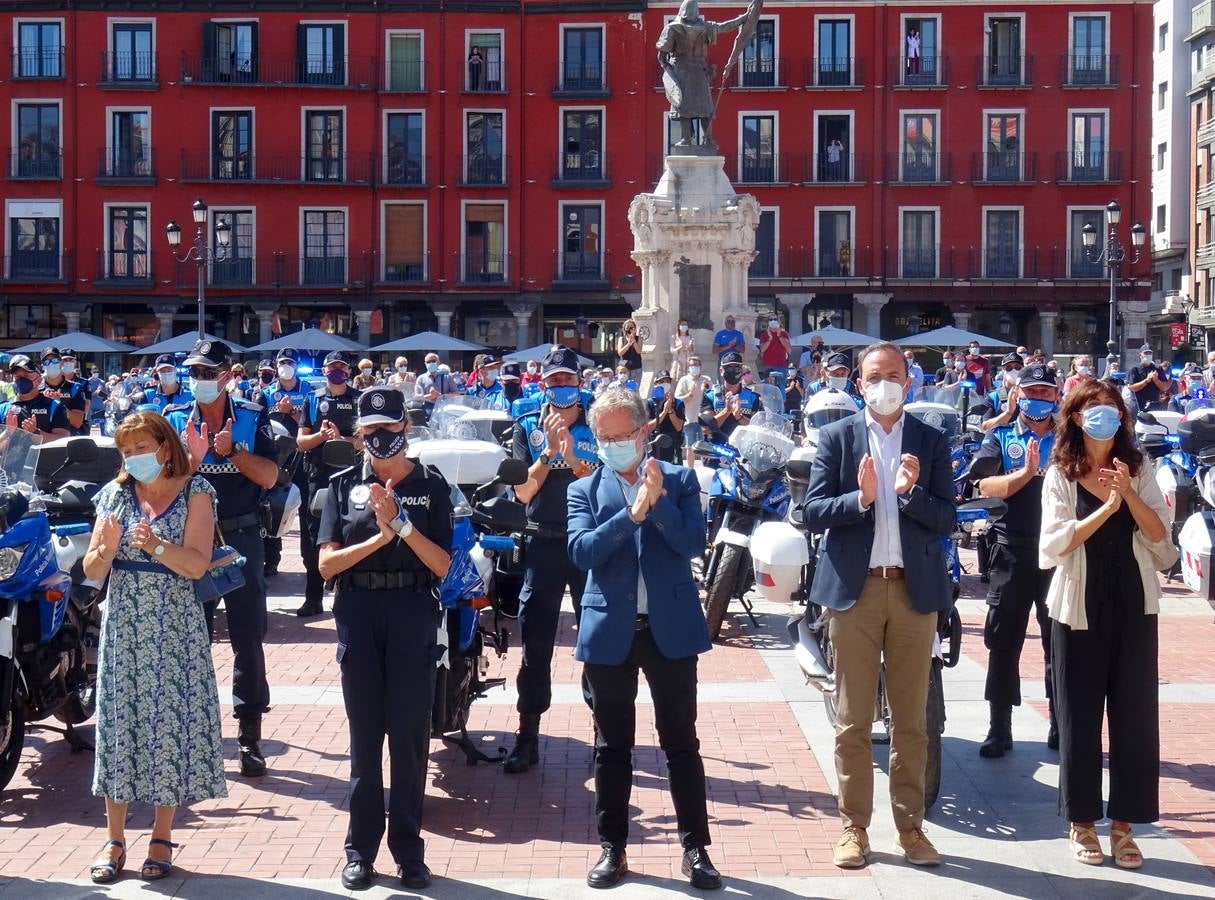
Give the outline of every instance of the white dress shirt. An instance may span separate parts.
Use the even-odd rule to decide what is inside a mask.
[[[641,538],[642,530],[639,525],[635,534],[635,543],[637,552],[638,564],[637,615],[648,615],[648,596],[640,561],[641,551]],[[641,486],[644,480],[644,457],[638,468],[638,478],[632,485],[618,473],[606,466],[617,481],[621,488],[628,508],[632,507],[635,503]]]
[[[905,413],[901,414],[889,433],[872,416],[867,408],[864,412],[869,442],[869,453],[875,464],[878,486],[873,506],[875,523],[874,538],[869,564],[870,568],[885,566],[902,567],[904,563],[901,550],[898,503],[895,488],[896,475],[900,464]]]

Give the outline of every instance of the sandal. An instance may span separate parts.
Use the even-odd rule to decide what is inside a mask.
[[[111,839],[106,842],[102,852],[106,852],[112,847],[118,847],[122,852],[118,860],[111,859],[103,863],[95,863],[90,866],[90,877],[92,882],[96,884],[108,884],[116,880],[126,861],[126,851],[124,842]]]
[[[1124,869],[1140,869],[1143,863],[1143,856],[1135,841],[1131,828],[1129,827],[1124,830],[1111,828],[1112,850],[1111,854],[1117,866]]]
[[[140,877],[146,881],[160,880],[168,876],[174,867],[171,859],[167,861],[154,859],[149,856],[143,864]],[[165,839],[151,838],[149,845],[159,845],[174,849],[179,846]],[[147,870],[157,870],[152,873]]]
[[[1105,858],[1094,826],[1080,826],[1072,823],[1069,833],[1069,847],[1074,859],[1088,865],[1102,865]]]

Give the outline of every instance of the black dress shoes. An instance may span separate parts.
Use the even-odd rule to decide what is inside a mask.
[[[370,888],[376,873],[372,865],[363,861],[355,861],[347,863],[341,874],[341,884],[348,890],[364,890]]]
[[[688,877],[691,885],[696,888],[704,890],[720,889],[722,885],[722,878],[711,862],[704,847],[688,849],[683,854],[681,869],[683,874]]]
[[[403,887],[413,890],[422,890],[430,886],[431,880],[431,873],[427,866],[420,860],[403,864],[398,867],[398,874]]]
[[[627,857],[623,848],[618,849],[609,847],[604,849],[600,859],[588,874],[586,881],[591,888],[607,888],[616,885],[627,872]]]

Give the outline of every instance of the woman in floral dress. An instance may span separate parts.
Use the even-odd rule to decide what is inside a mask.
[[[221,747],[220,706],[203,609],[195,595],[194,584],[210,563],[214,532],[214,490],[202,477],[192,476],[181,439],[158,413],[138,413],[123,420],[114,437],[123,458],[123,470],[96,495],[97,520],[83,566],[87,577],[100,580],[109,575],[99,652],[94,795],[104,797],[110,838],[90,869],[93,882],[106,883],[118,877],[126,857],[124,827],[128,802],[139,801],[156,805],[148,857],[140,873],[145,880],[164,878],[172,869],[171,827],[176,807],[193,801],[227,796]]]
[[[672,335],[671,342],[672,361],[670,370],[673,384],[677,384],[679,380],[688,373],[691,357],[695,355],[695,338],[691,335],[688,321],[681,319],[677,324],[676,333]]]

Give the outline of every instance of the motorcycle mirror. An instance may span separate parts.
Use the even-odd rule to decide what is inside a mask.
[[[525,483],[529,476],[529,468],[526,461],[508,458],[500,462],[496,479],[498,483],[510,486],[515,486]]]
[[[95,442],[85,437],[69,440],[66,446],[66,455],[65,462],[73,464],[90,464],[96,462],[99,456],[99,450]]]
[[[790,459],[786,464],[786,470],[789,477],[800,480],[805,481],[809,480],[812,467],[812,461],[801,459]]]
[[[354,465],[356,460],[356,452],[352,443],[344,440],[330,440],[323,443],[321,456],[323,463],[328,466],[336,468],[347,468]]]
[[[1160,424],[1151,412],[1141,411],[1137,415],[1137,421],[1149,425],[1156,425]]]
[[[490,526],[493,530],[508,533],[520,533],[525,530],[527,523],[526,508],[521,504],[503,497],[496,497],[477,505],[476,509],[477,517]],[[523,461],[507,460],[503,462],[521,462]]]
[[[426,426],[429,419],[429,415],[424,407],[412,407],[408,409],[408,415],[411,427],[417,427]]]
[[[693,452],[698,455],[709,456],[715,456],[716,454],[713,443],[704,440],[696,442],[693,446]]]
[[[649,448],[651,451],[658,450],[664,450],[668,449],[672,446],[673,442],[672,438],[666,434],[655,434],[649,442]]]

